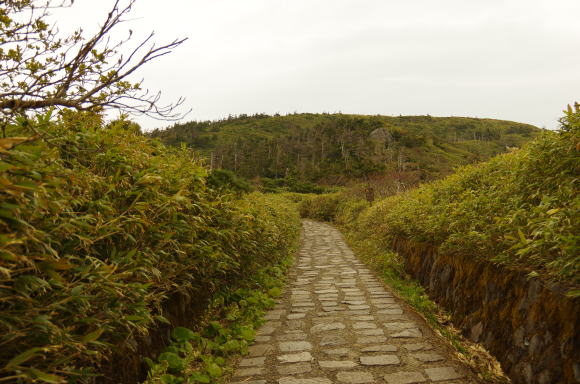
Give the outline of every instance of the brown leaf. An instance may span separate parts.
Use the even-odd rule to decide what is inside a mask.
[[[0,138],[0,149],[3,150],[8,150],[18,145],[28,141],[34,140],[34,138],[32,137],[11,137],[7,138]]]

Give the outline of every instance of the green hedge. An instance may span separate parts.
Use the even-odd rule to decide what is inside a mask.
[[[128,335],[146,334],[155,323],[165,321],[160,304],[174,290],[202,289],[213,292],[225,284],[234,284],[268,265],[276,265],[296,243],[299,230],[299,219],[291,202],[282,198],[251,194],[239,200],[206,187],[206,171],[190,151],[167,148],[143,137],[133,123],[121,121],[105,126],[97,115],[64,113],[55,124],[46,115],[31,124],[25,121],[8,129],[8,138],[0,139],[0,365],[0,377],[11,382],[84,382],[91,373],[90,366],[98,367]],[[30,132],[40,132],[41,139]]]
[[[308,195],[305,199],[301,201],[299,208],[301,216],[323,221],[331,221],[336,218],[337,212],[342,196],[340,193],[331,193],[333,194],[313,195]]]
[[[427,184],[405,193],[378,201],[366,210],[363,202],[350,200],[340,195],[325,195],[308,199],[301,204],[301,214],[311,218],[337,221],[359,238],[373,242],[386,250],[397,239],[432,245],[447,253],[466,255],[475,259],[487,259],[497,264],[523,269],[532,274],[567,282],[573,295],[580,281],[580,178],[580,112],[577,106],[575,110],[570,109],[562,120],[562,129],[558,132],[546,132],[523,149],[496,157],[487,162],[461,168],[454,174],[442,180]]]

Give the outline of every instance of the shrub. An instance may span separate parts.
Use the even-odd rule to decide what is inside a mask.
[[[271,178],[263,177],[260,179],[261,185],[261,189],[265,192],[289,192],[309,194],[311,193],[318,194],[324,193],[326,189],[320,185],[307,181],[302,181],[290,176],[283,178]]]
[[[340,193],[334,193],[332,194],[314,195],[302,201],[299,207],[300,213],[301,216],[317,220],[326,221],[331,221],[335,218],[340,200]]]
[[[399,237],[418,243],[427,243],[449,253],[462,254],[475,258],[488,259],[499,264],[521,268],[529,272],[567,281],[573,285],[580,283],[579,232],[580,234],[579,193],[580,156],[578,146],[580,139],[579,110],[568,112],[560,132],[546,132],[521,150],[496,157],[487,162],[462,168],[457,173],[439,181],[425,185],[403,194],[382,200],[361,215],[358,224],[359,231],[365,231],[383,244],[390,244]]]
[[[398,238],[437,247],[443,252],[466,255],[473,258],[486,259],[498,264],[523,269],[533,274],[540,274],[549,279],[559,279],[568,283],[572,291],[580,281],[579,235],[580,231],[580,178],[580,106],[570,108],[562,120],[562,129],[558,132],[545,132],[521,150],[498,156],[487,162],[461,168],[454,174],[444,179],[424,185],[404,193],[377,201],[372,207],[366,209],[365,202],[349,198],[339,193],[306,198],[301,204],[300,209],[303,216],[321,220],[334,221],[360,240],[374,243],[387,252]]]
[[[219,191],[229,191],[240,194],[241,193],[250,192],[251,188],[250,184],[244,179],[235,175],[235,173],[229,170],[221,169],[214,169],[208,176],[207,181],[207,185]]]
[[[129,124],[120,120],[105,127],[97,115],[65,112],[56,124],[50,121],[50,116],[40,116],[31,128],[42,133],[42,139],[26,136],[31,131],[24,124],[8,127],[9,138],[0,139],[0,270],[0,377],[11,376],[13,381],[76,382],[91,381],[91,366],[98,367],[130,335],[146,334],[153,324],[165,320],[160,304],[175,290],[203,290],[214,293],[221,285],[235,285],[266,265],[274,265],[297,239],[299,223],[290,203],[284,199],[252,194],[241,200],[209,192],[206,186],[206,171],[187,149],[171,149],[145,138]]]

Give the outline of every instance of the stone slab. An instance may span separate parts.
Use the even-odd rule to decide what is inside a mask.
[[[422,383],[428,380],[419,372],[395,372],[397,373],[387,374],[383,376],[387,384],[409,384]]]
[[[368,372],[339,372],[337,375],[337,380],[342,383],[351,384],[360,384],[373,383],[375,382],[372,374]]]
[[[334,361],[319,361],[319,364],[321,368],[326,369],[350,369],[356,367],[358,364],[353,361],[343,360],[338,360]]]
[[[306,362],[300,362],[302,363],[297,363],[282,365],[276,367],[279,374],[284,375],[294,375],[299,374],[308,373],[312,371],[312,367],[310,363]]]
[[[458,372],[452,367],[439,367],[437,368],[433,368],[425,369],[425,372],[431,381],[442,381],[458,379],[465,376]]]
[[[265,361],[265,357],[254,357],[252,358],[245,358],[240,361],[239,366],[242,367],[260,367],[264,365]]]
[[[253,345],[248,348],[249,355],[250,357],[254,357],[263,356],[273,352],[274,348],[271,344],[256,344],[258,345]]]
[[[287,377],[283,377],[278,380],[278,384],[332,384],[332,381],[330,379],[318,377],[314,378],[303,378]]]
[[[419,361],[427,363],[432,362],[436,362],[444,360],[444,357],[436,353],[414,353],[409,356]]]
[[[398,356],[394,355],[376,355],[372,356],[361,356],[360,361],[362,365],[375,366],[395,365],[399,365],[401,361]]]
[[[299,352],[301,353],[289,354],[277,356],[277,360],[281,363],[289,363],[304,362],[308,362],[313,360],[313,358],[310,352]]]
[[[380,344],[382,345],[377,345],[365,347],[361,349],[361,352],[395,352],[397,351],[397,347],[393,345],[387,344]]]
[[[285,352],[303,351],[312,349],[312,345],[310,342],[304,341],[287,341],[285,342],[281,342],[279,343],[279,347],[280,351]]]
[[[264,372],[264,368],[242,368],[237,370],[236,369],[235,375],[243,377],[248,376],[255,376],[262,375]]]

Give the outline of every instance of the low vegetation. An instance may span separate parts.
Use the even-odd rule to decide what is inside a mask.
[[[162,384],[205,383],[221,382],[233,372],[234,358],[248,353],[248,347],[254,339],[256,326],[262,325],[264,312],[275,304],[274,298],[280,295],[285,276],[284,272],[293,260],[290,256],[275,266],[265,268],[253,276],[246,279],[244,288],[223,287],[214,297],[208,309],[207,321],[200,325],[197,332],[180,326],[172,331],[172,342],[155,360],[145,359],[151,368],[148,379],[144,384]]]
[[[546,132],[520,150],[498,156],[487,162],[462,168],[455,174],[404,193],[370,203],[348,189],[340,193],[303,196],[300,202],[301,216],[320,220],[332,221],[342,229],[349,244],[364,261],[375,269],[398,294],[414,307],[455,347],[459,358],[470,363],[485,382],[502,383],[506,381],[497,361],[479,346],[466,340],[449,323],[450,316],[428,299],[424,288],[405,273],[405,261],[394,249],[396,244],[405,244],[424,249],[437,249],[447,255],[459,257],[463,260],[488,261],[507,269],[514,269],[545,281],[556,282],[567,295],[573,298],[580,296],[580,260],[579,256],[580,211],[579,187],[580,161],[580,109],[577,105],[567,110],[559,132]]]
[[[125,51],[133,36],[116,42],[108,33],[127,19],[135,0],[114,3],[94,35],[63,34],[51,23],[50,10],[72,5],[73,1],[25,0],[3,2],[0,11],[0,66],[4,81],[0,85],[0,366],[0,383],[90,383],[106,381],[102,376],[131,353],[135,357],[129,382],[141,380],[140,363],[148,362],[147,384],[211,383],[227,376],[235,356],[245,353],[264,310],[273,305],[298,242],[300,226],[298,207],[302,216],[338,223],[362,258],[375,267],[392,286],[435,325],[439,314],[420,286],[404,278],[403,261],[391,248],[399,240],[436,248],[442,252],[490,262],[561,283],[569,296],[580,296],[580,257],[579,242],[580,106],[567,109],[560,132],[542,132],[534,126],[507,121],[455,117],[312,114],[233,116],[221,121],[178,124],[145,137],[137,125],[123,118],[106,124],[101,117],[105,109],[172,119],[184,116],[179,110],[183,98],[172,104],[159,105],[159,94],[127,80],[138,68],[182,44],[183,39],[155,45],[150,34],[131,51]],[[171,315],[169,302],[179,294],[191,298],[188,307],[199,307],[199,316],[182,321]],[[155,334],[162,345],[145,357],[139,343]],[[484,163],[467,166],[450,176],[458,166],[475,163],[506,152]],[[336,187],[360,182],[359,188],[338,191]],[[172,329],[168,343],[162,331]],[[509,152],[533,139],[523,149]]]
[[[167,144],[179,146],[183,143],[202,153],[211,168],[224,168],[233,171],[239,176],[254,180],[269,192],[279,188],[294,192],[309,193],[325,192],[317,184],[329,186],[346,184],[363,179],[373,186],[379,196],[386,196],[414,186],[421,182],[437,179],[450,174],[458,166],[485,160],[512,147],[518,147],[538,134],[541,130],[530,125],[501,120],[456,117],[406,116],[397,117],[332,114],[293,114],[284,116],[259,115],[230,117],[220,121],[190,122],[155,131],[150,134]]]
[[[366,202],[349,201],[345,194],[324,195],[306,200],[302,204],[303,215],[319,219],[333,219],[359,238],[377,243],[384,250],[399,239],[435,247],[448,254],[463,254],[475,259],[485,259],[497,264],[524,270],[531,274],[560,281],[568,285],[570,294],[574,293],[580,281],[579,237],[580,229],[579,215],[580,133],[580,112],[577,105],[575,110],[569,109],[562,121],[560,132],[546,132],[521,150],[498,156],[487,162],[462,168],[447,178],[427,184],[402,194],[377,201],[372,207],[365,207]]]
[[[130,345],[156,325],[167,322],[163,309],[165,299],[176,291],[205,292],[215,296],[226,286],[233,291],[229,295],[242,294],[236,289],[256,289],[252,282],[265,269],[283,264],[296,245],[299,228],[298,214],[290,201],[278,196],[267,196],[257,193],[241,195],[208,186],[206,170],[189,150],[170,148],[142,136],[135,124],[122,120],[105,125],[97,114],[65,112],[56,120],[47,113],[34,121],[24,119],[7,127],[7,138],[0,139],[0,330],[0,382],[89,383],[118,347]],[[229,302],[229,298],[213,302],[214,309]]]

